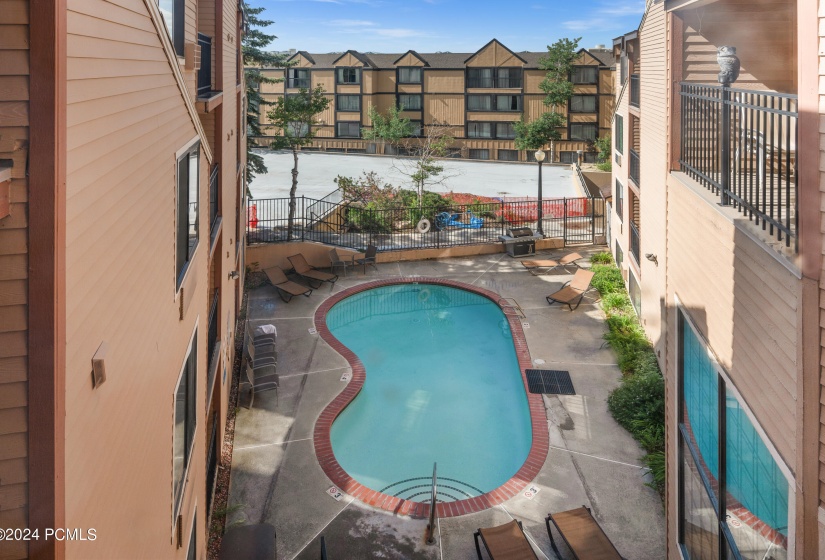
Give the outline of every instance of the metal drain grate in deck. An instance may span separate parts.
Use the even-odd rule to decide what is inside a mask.
[[[529,390],[531,393],[548,394],[555,394],[574,395],[575,391],[568,371],[554,370],[549,370],[527,369],[526,372]]]

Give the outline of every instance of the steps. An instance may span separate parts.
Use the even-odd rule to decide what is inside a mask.
[[[425,476],[402,480],[389,485],[379,490],[382,493],[388,494],[403,499],[423,503],[429,503],[431,498],[431,492],[432,476]],[[451,502],[481,495],[484,491],[469,484],[456,479],[444,477],[437,477],[437,502]]]

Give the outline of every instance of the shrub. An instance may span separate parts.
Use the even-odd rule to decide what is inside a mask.
[[[596,264],[591,269],[594,273],[591,285],[598,290],[603,297],[607,294],[625,292],[624,282],[620,270],[616,267],[612,265]]]
[[[607,172],[611,172],[612,170],[612,165],[610,161],[606,161],[606,162],[596,164],[596,167],[601,171]]]
[[[613,258],[611,253],[607,251],[596,253],[590,257],[591,263],[596,264],[613,264]]]

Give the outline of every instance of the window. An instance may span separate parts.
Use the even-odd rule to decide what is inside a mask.
[[[498,95],[496,98],[496,111],[521,111],[521,95]]]
[[[197,141],[187,152],[181,155],[177,162],[177,210],[176,271],[177,287],[179,288],[198,243],[199,217],[199,176],[198,178],[200,145]]]
[[[616,115],[615,126],[615,148],[618,153],[623,154],[623,142],[624,138],[623,127],[623,117],[620,115]]]
[[[596,84],[598,76],[598,68],[594,66],[581,66],[579,67],[574,67],[571,77],[571,82],[575,84]]]
[[[337,84],[360,84],[360,76],[361,68],[338,68],[336,73],[337,79]]]
[[[336,110],[343,112],[360,112],[360,103],[361,99],[360,95],[336,95]]]
[[[570,126],[570,132],[569,139],[573,140],[596,141],[598,129],[596,123],[572,123]]]
[[[337,123],[337,136],[347,138],[360,138],[360,123],[356,121],[357,122],[341,122]]]
[[[287,88],[310,88],[310,69],[289,68],[288,71],[288,79]]]
[[[631,270],[628,280],[628,292],[633,306],[638,316],[641,317],[641,292],[639,284]]]
[[[495,73],[493,68],[471,68],[467,70],[467,88],[489,88],[493,87]]]
[[[467,125],[467,137],[472,138],[492,138],[493,123],[473,122],[469,122]]]
[[[418,111],[422,109],[422,94],[400,94],[398,97],[398,104],[400,108],[403,108],[403,110]]]
[[[573,95],[570,101],[570,112],[581,112],[592,113],[597,112],[597,97],[593,95]]]
[[[497,159],[501,161],[518,161],[518,150],[504,149],[499,149],[497,152]]]
[[[486,95],[467,95],[467,111],[492,111],[492,96]]]
[[[411,120],[410,122],[411,128],[411,133],[407,136],[414,137],[420,137],[422,134],[422,121],[416,120],[415,121]]]
[[[467,80],[466,87],[471,88],[521,88],[522,84],[522,70],[519,68],[469,68],[467,71]]]
[[[623,252],[619,243],[617,239],[615,242],[615,263],[620,270],[623,262]]]
[[[489,160],[489,149],[469,149],[469,159],[484,160]]]
[[[418,67],[403,67],[398,69],[398,81],[402,84],[418,84],[422,83],[422,69]]]
[[[187,560],[196,560],[197,545],[196,540],[197,516],[197,512],[193,517],[192,527],[190,535],[189,545],[187,553]]]
[[[583,155],[583,159],[584,163],[598,163],[598,152],[584,152]]]
[[[792,479],[758,426],[753,423],[744,403],[716,362],[684,313],[680,309],[678,322],[679,356],[679,401],[678,406],[681,460],[678,476],[682,499],[679,514],[679,539],[683,554],[690,559],[717,558],[720,545],[725,548],[729,558],[752,560],[765,558],[788,559],[789,519],[790,515],[789,498]]]
[[[566,164],[572,164],[577,162],[577,153],[574,151],[563,151],[559,153],[559,162]]]
[[[627,79],[628,75],[629,62],[627,54],[623,52],[620,59],[620,83],[624,85]]]
[[[505,123],[501,122],[496,124],[496,138],[503,139],[511,139],[515,138],[515,131],[513,123]]]
[[[614,204],[617,216],[621,222],[623,220],[623,211],[624,193],[624,189],[620,182],[617,179],[615,182],[615,187]]]
[[[158,6],[170,35],[175,50],[178,56],[184,56],[184,35],[185,11],[184,0],[158,0]]]
[[[178,382],[174,399],[173,459],[173,480],[174,518],[178,513],[182,500],[183,488],[194,442],[194,438],[196,422],[197,356],[197,328],[191,340],[188,352]]]
[[[287,136],[295,138],[296,137],[305,137],[309,131],[309,127],[308,123],[304,122],[299,122],[295,121],[293,122],[289,122],[286,130]]]

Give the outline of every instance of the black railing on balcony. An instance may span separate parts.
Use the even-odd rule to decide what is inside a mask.
[[[681,83],[681,136],[680,167],[684,172],[720,197],[722,205],[731,205],[787,246],[798,250],[796,147],[798,110],[797,95],[739,89],[721,86]]]
[[[209,217],[210,229],[213,228],[216,223],[217,218],[219,214],[219,206],[218,202],[219,196],[219,164],[215,164],[210,174],[209,191]]]
[[[630,226],[630,251],[635,259],[637,264],[640,264],[640,237],[638,228],[636,224],[632,220],[629,222]]]
[[[214,412],[212,420],[212,426],[208,446],[209,444],[206,466],[206,505],[207,515],[209,514],[213,500],[215,487],[215,481],[218,468],[218,413]]]
[[[304,88],[308,89],[310,86],[310,78],[289,78],[287,81],[287,88]]]
[[[209,314],[208,325],[207,343],[208,361],[208,372],[207,399],[209,399],[216,374],[217,366],[216,362],[219,355],[218,324],[218,312],[220,291],[216,288],[214,292]]]
[[[212,89],[212,77],[211,68],[212,58],[211,54],[212,46],[212,38],[202,33],[198,33],[198,44],[200,47],[200,67],[197,74],[197,89],[198,95],[208,94]]]
[[[638,107],[640,106],[640,76],[637,74],[632,74],[630,77],[630,100],[629,102],[631,106]]]
[[[492,77],[484,77],[480,78],[467,78],[467,88],[522,88],[522,81],[521,77],[500,77],[496,78]]]
[[[630,159],[629,157],[630,163],[629,176],[631,180],[635,183],[637,187],[640,187],[640,158],[639,154],[632,147],[629,151]]]

